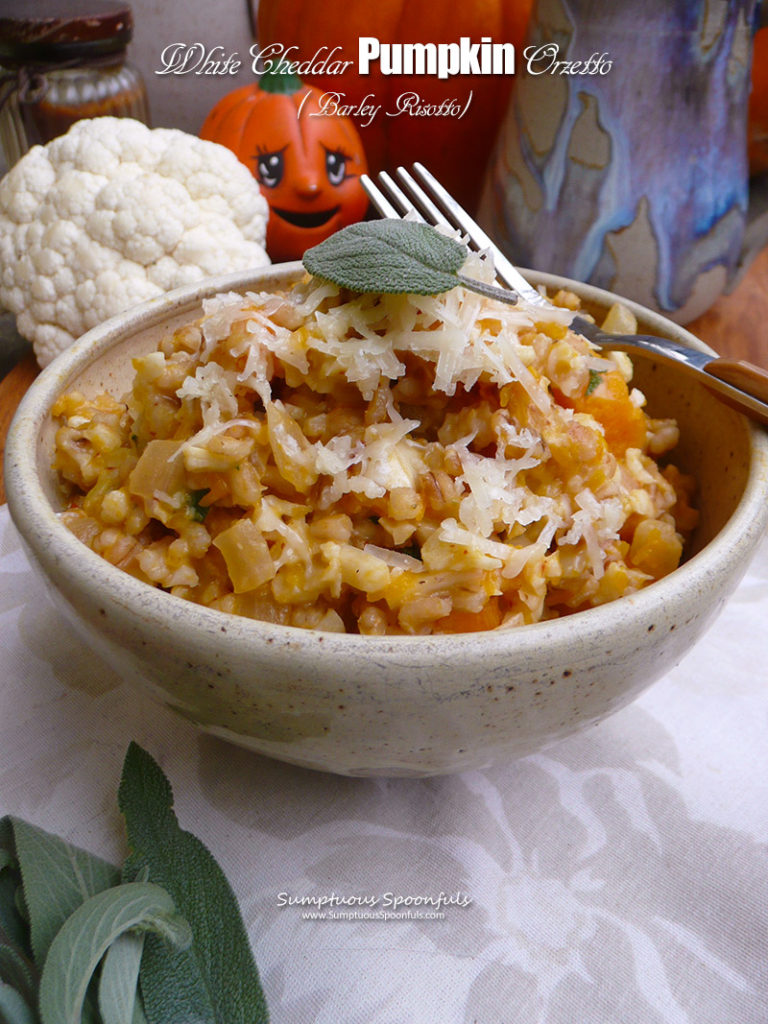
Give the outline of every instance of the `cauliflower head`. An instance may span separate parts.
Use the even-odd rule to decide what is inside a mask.
[[[0,181],[0,304],[16,315],[18,332],[32,342],[37,361],[43,367],[84,332],[116,314],[175,287],[190,284],[211,275],[262,266],[270,262],[264,247],[269,208],[250,172],[229,149],[175,129],[152,129],[133,119],[106,117],[77,121],[65,135],[29,151]]]

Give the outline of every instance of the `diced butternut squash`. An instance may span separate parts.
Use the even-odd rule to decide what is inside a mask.
[[[582,396],[571,400],[568,404],[580,412],[588,413],[603,426],[607,445],[615,455],[623,455],[628,448],[645,448],[647,428],[644,411],[631,400],[627,384],[619,372],[613,370],[601,374],[599,382]]]
[[[435,631],[449,633],[461,633],[483,631],[494,629],[500,625],[502,617],[500,603],[498,597],[492,597],[479,612],[474,612],[455,609],[447,616],[436,624]]]
[[[682,543],[673,525],[663,520],[645,519],[638,523],[629,549],[629,563],[655,579],[659,579],[673,571],[678,566],[682,552]]]

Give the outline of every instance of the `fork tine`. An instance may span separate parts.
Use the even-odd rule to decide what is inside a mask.
[[[430,172],[420,163],[416,161],[413,165],[414,172],[429,189],[440,203],[443,210],[452,217],[455,225],[459,227],[470,239],[477,249],[484,249],[495,250],[494,244],[490,238]]]
[[[400,215],[393,205],[389,201],[384,194],[367,174],[361,174],[359,180],[362,187],[375,209],[380,213],[382,217],[389,219],[400,219]]]
[[[487,250],[492,255],[497,278],[509,289],[538,305],[548,305],[547,300],[537,292],[503,255],[491,240],[468,214],[426,169],[422,164],[414,163],[413,168],[422,180],[424,187],[403,167],[397,167],[398,184],[388,173],[383,171],[378,174],[379,186],[367,175],[361,175],[360,180],[373,205],[384,218],[399,219],[408,214],[414,215],[432,225],[443,225],[453,231],[459,230],[469,239],[477,250]]]
[[[419,184],[409,173],[406,168],[399,166],[396,171],[399,179],[408,190],[416,204],[423,212],[426,220],[433,224],[441,224],[453,230],[460,226],[456,222],[452,223],[448,217],[434,202]]]
[[[360,182],[377,210],[385,217],[391,219],[400,219],[409,214],[423,222],[427,219],[391,176],[385,170],[378,173],[378,185],[373,182],[368,175],[361,175]]]
[[[412,199],[405,194],[398,184],[385,170],[379,173],[379,182],[388,192],[390,197],[400,206],[401,216],[407,214],[416,215],[420,221],[424,221],[425,219],[421,212],[415,205]]]
[[[497,277],[506,285],[523,296],[529,301],[541,305],[548,305],[547,301],[540,294],[505,256],[485,232],[429,171],[421,163],[415,162],[412,169],[439,202],[443,210],[448,212],[458,227],[466,234],[476,249],[490,251]]]

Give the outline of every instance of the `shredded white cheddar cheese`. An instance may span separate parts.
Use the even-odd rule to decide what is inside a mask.
[[[524,303],[510,307],[459,288],[438,296],[354,295],[310,278],[283,293],[223,294],[206,301],[201,321],[170,334],[157,351],[136,359],[134,388],[124,397],[67,395],[58,401],[57,467],[73,498],[64,520],[90,547],[147,583],[226,612],[311,628],[368,633],[421,634],[511,627],[578,611],[632,593],[675,568],[696,517],[689,504],[693,483],[672,467],[661,470],[658,460],[678,440],[675,423],[648,417],[625,356],[602,353],[568,329],[575,302],[570,294],[552,314]],[[466,272],[488,276],[483,260],[474,256]]]

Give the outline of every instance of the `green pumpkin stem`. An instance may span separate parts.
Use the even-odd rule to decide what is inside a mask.
[[[271,70],[267,70],[260,76],[258,84],[260,88],[265,92],[273,94],[280,94],[291,95],[303,88],[303,83],[297,75],[290,73],[282,73]]]

